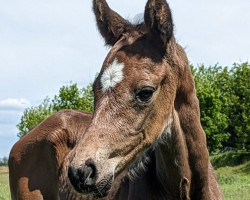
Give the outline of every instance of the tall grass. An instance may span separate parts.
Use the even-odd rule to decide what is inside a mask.
[[[238,165],[240,166],[230,167],[224,167],[218,168],[215,172],[217,176],[217,178],[223,192],[224,198],[226,200],[250,200],[250,161],[249,161],[244,164]]]
[[[226,200],[250,200],[250,153],[248,152],[228,152],[216,155],[212,155],[210,158],[212,164],[216,170],[215,171],[219,183],[223,192],[224,198]]]
[[[10,198],[9,183],[8,174],[9,172],[7,167],[0,167],[0,200],[8,200],[12,199]]]

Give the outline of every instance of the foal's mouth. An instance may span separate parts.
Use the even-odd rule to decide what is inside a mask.
[[[93,186],[87,186],[80,183],[79,183],[77,188],[75,188],[77,192],[78,192],[85,195],[91,195],[95,198],[101,198],[107,196],[108,193],[112,185],[113,180],[113,176],[111,175],[106,178],[105,178],[95,185]]]
[[[107,196],[108,193],[111,188],[113,180],[113,176],[111,175],[107,177],[102,180],[98,183],[97,184],[92,192],[93,197],[96,198],[101,198]]]

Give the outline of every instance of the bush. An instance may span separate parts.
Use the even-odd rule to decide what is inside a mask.
[[[215,169],[222,167],[229,166],[235,166],[243,164],[248,161],[250,161],[250,152],[244,152],[228,151],[230,152],[223,153],[216,155],[212,155],[210,158],[210,160]]]
[[[0,158],[0,166],[8,166],[8,158],[6,157],[2,157],[4,158]]]
[[[59,91],[59,95],[55,95],[51,101],[47,96],[40,105],[26,109],[21,117],[21,122],[16,126],[19,130],[18,137],[22,137],[31,130],[37,125],[44,120],[56,112],[63,109],[73,109],[89,111],[89,112],[93,111],[93,101],[94,99],[92,89],[92,84],[90,84],[85,88],[81,88],[83,89],[78,88],[77,84],[73,84],[66,86],[62,86]]]

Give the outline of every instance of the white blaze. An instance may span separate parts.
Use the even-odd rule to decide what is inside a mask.
[[[111,88],[115,87],[117,83],[121,82],[123,78],[123,72],[124,64],[122,63],[118,63],[117,59],[115,59],[111,65],[106,69],[102,75],[101,80],[102,88],[104,92]]]

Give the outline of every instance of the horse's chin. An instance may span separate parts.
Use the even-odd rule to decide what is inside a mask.
[[[93,193],[93,195],[95,198],[99,198],[107,196],[108,193],[111,188],[113,181],[113,175],[108,175],[99,182],[96,185],[95,189]]]
[[[102,198],[107,196],[110,189],[112,185],[113,181],[113,175],[110,175],[99,181],[96,185],[89,187],[84,186],[82,188],[81,185],[77,188],[74,189],[79,193],[84,194],[82,195],[93,196],[95,198]]]

